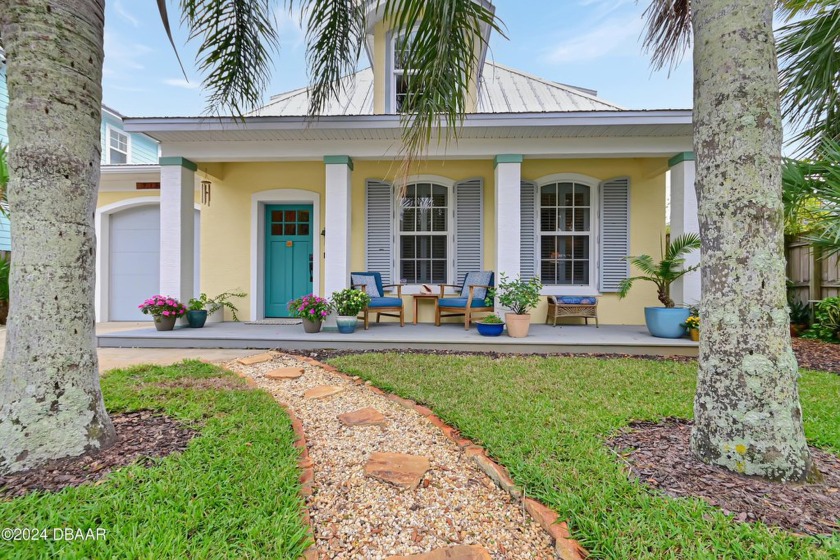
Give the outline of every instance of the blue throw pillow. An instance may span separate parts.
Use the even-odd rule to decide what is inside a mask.
[[[570,305],[592,305],[596,303],[596,298],[592,297],[576,296],[557,296],[557,302]]]
[[[375,277],[367,275],[351,275],[351,281],[354,287],[358,288],[362,285],[365,292],[371,297],[382,297],[382,295],[379,291],[377,286]]]
[[[480,286],[486,286],[490,283],[492,272],[486,271],[480,272],[471,272],[466,275],[461,293],[461,297],[469,297],[469,287],[473,285]],[[485,299],[487,294],[487,289],[483,287],[479,288],[475,288],[473,292],[474,299]]]

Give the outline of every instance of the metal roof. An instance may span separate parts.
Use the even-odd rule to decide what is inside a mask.
[[[619,111],[624,109],[619,106],[598,98],[594,91],[549,81],[496,63],[486,62],[480,79],[479,98],[477,112],[481,114],[599,111]],[[369,67],[342,79],[342,92],[339,98],[330,100],[321,112],[321,116],[350,116],[373,115],[374,79],[373,72]],[[309,88],[302,88],[272,96],[268,104],[253,112],[249,116],[305,116],[308,110],[309,98]]]

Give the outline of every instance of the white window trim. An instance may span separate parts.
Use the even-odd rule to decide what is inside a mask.
[[[590,187],[590,258],[589,275],[590,283],[586,285],[565,286],[561,285],[544,285],[541,294],[548,295],[599,296],[598,281],[600,269],[601,242],[600,237],[600,189],[601,181],[593,177],[574,173],[560,173],[542,177],[534,181],[537,188],[535,199],[535,229],[534,233],[535,253],[535,274],[540,277],[541,261],[540,255],[541,251],[541,188],[550,184],[566,182],[578,183]]]
[[[105,148],[106,150],[106,164],[113,165],[124,165],[131,164],[132,160],[131,156],[132,152],[132,141],[131,134],[123,130],[118,129],[110,124],[106,124],[106,129],[107,131]],[[126,164],[116,164],[111,162],[111,136],[112,132],[116,132],[127,137],[126,145]]]
[[[402,186],[419,183],[429,183],[444,187],[448,189],[447,236],[447,257],[446,284],[452,284],[455,279],[455,234],[454,230],[455,210],[454,186],[456,182],[451,179],[434,175],[418,175],[408,177],[403,181],[393,184],[394,199]],[[395,285],[401,281],[400,269],[401,251],[401,245],[400,240],[402,233],[400,229],[399,204],[394,202],[393,206],[392,225],[393,237],[392,244],[393,248],[392,281]],[[405,294],[415,294],[420,293],[423,284],[406,284],[401,291]],[[427,284],[434,288],[439,284]]]
[[[397,94],[397,71],[395,62],[396,52],[396,43],[401,37],[415,33],[417,29],[413,29],[411,32],[399,34],[391,33],[389,37],[388,44],[387,68],[389,91],[386,91],[387,96],[386,103],[388,113],[398,114],[396,98]],[[402,70],[402,75],[405,75],[404,70]]]

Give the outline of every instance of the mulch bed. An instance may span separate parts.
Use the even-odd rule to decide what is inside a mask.
[[[627,461],[632,475],[643,483],[672,497],[696,497],[722,509],[727,514],[742,522],[761,522],[801,534],[828,534],[840,530],[838,519],[840,512],[840,458],[811,447],[813,459],[825,480],[819,484],[780,484],[740,475],[701,462],[692,455],[689,448],[691,422],[679,419],[666,419],[661,423],[641,422],[631,423],[631,428],[609,441],[608,445]]]
[[[0,498],[14,498],[35,491],[58,491],[66,487],[99,480],[113,470],[138,462],[144,466],[152,463],[152,458],[161,458],[173,453],[183,451],[197,432],[182,425],[169,417],[148,411],[111,415],[117,438],[114,445],[99,453],[51,461],[39,468],[0,477]]]
[[[490,352],[473,352],[442,350],[414,350],[410,349],[394,350],[346,350],[325,349],[305,352],[307,356],[323,361],[342,356],[373,353],[429,354],[459,356],[476,355],[484,356],[494,359],[510,357],[532,356],[543,357],[585,357],[603,359],[636,359],[690,363],[698,361],[696,357],[673,355],[669,356],[655,355],[580,353],[549,353],[521,354]],[[821,341],[798,338],[792,338],[793,348],[800,367],[804,369],[808,369],[831,372],[840,374],[840,344],[834,344]],[[299,351],[279,349],[279,351],[291,354],[303,354]]]
[[[836,373],[840,373],[840,344],[829,343],[817,340],[798,338],[792,338],[793,346],[800,368],[809,369]]]
[[[444,356],[482,356],[494,359],[499,359],[515,357],[538,357],[542,358],[561,357],[569,357],[607,359],[619,359],[626,358],[662,361],[696,362],[696,358],[687,356],[638,355],[632,354],[592,353],[587,354],[581,353],[518,353],[486,352],[451,350],[390,349],[348,350],[329,349],[304,351],[277,349],[278,352],[295,355],[304,355],[324,362],[331,359],[343,356],[390,353],[405,354],[439,355]]]

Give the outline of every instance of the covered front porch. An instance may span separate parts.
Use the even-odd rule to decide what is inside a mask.
[[[474,327],[467,331],[459,324],[447,324],[439,327],[429,324],[407,325],[402,328],[392,323],[372,324],[369,330],[358,329],[352,334],[342,334],[335,332],[305,333],[301,325],[254,324],[226,322],[208,324],[199,330],[178,325],[174,331],[158,332],[150,323],[101,323],[97,325],[97,340],[99,348],[194,348],[277,349],[296,351],[323,349],[356,350],[426,350],[476,352],[662,355],[697,356],[698,344],[688,339],[663,339],[650,336],[643,325],[604,325],[600,327],[577,325],[552,326],[532,324],[529,337],[516,339],[503,335],[499,337],[486,337],[479,335]]]

